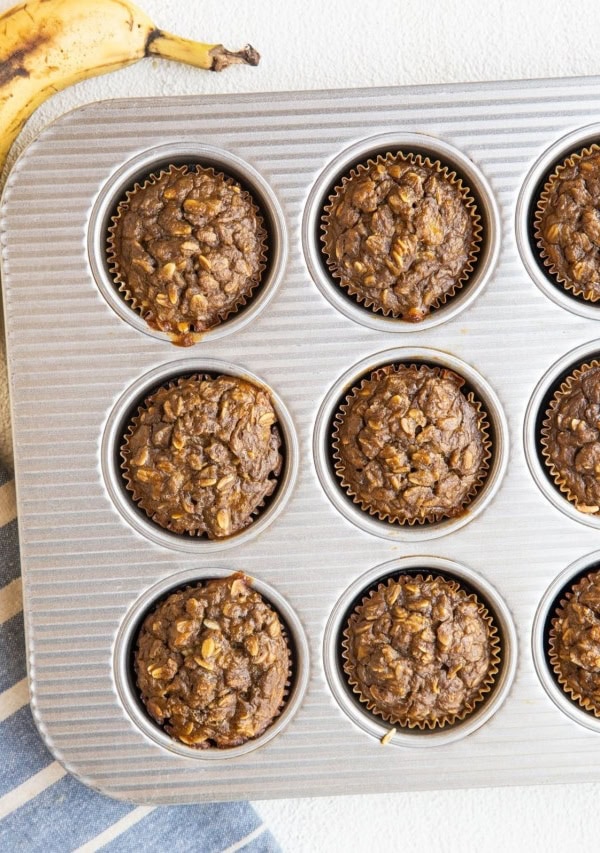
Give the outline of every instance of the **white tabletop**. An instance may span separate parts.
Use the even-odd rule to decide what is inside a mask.
[[[12,149],[11,160],[48,122],[72,108],[94,100],[130,96],[264,91],[584,75],[599,73],[598,45],[600,6],[596,0],[584,0],[568,6],[557,0],[504,0],[442,0],[427,5],[420,0],[380,0],[376,2],[309,0],[294,3],[283,0],[201,0],[138,0],[159,27],[188,37],[238,47],[249,41],[263,54],[259,68],[234,68],[216,75],[158,60],[147,60],[107,76],[87,80],[54,96],[34,114]],[[570,851],[597,848],[596,817],[600,784],[450,791],[261,802],[255,804],[285,851],[312,851],[488,851],[519,850]],[[0,392],[0,462],[10,454],[6,404]],[[13,4],[12,0],[0,0],[0,13]],[[0,370],[0,389],[6,385]]]

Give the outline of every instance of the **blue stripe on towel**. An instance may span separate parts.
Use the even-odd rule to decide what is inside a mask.
[[[23,614],[20,612],[0,625],[0,648],[1,652],[0,659],[0,694],[22,679],[26,676],[26,668],[24,650],[24,637]]]
[[[39,851],[46,853],[67,853],[89,841],[126,815],[134,806],[109,799],[85,787],[72,777],[67,775],[47,788],[35,798],[22,806],[0,823],[0,850],[28,853]],[[138,852],[148,850],[143,838],[139,838]]]
[[[189,853],[196,850],[205,853],[217,853],[238,842],[260,825],[259,817],[247,803],[240,802],[166,807],[159,807],[129,829],[102,848],[105,853],[138,853],[142,850],[146,853]]]
[[[41,740],[34,723],[28,704],[0,723],[0,797],[25,781],[51,763],[53,758]],[[0,842],[0,850],[10,850],[11,848],[4,847]],[[0,828],[4,824],[0,822]]]
[[[18,527],[17,520],[15,519],[0,528],[0,588],[20,576],[20,566],[18,536]]]

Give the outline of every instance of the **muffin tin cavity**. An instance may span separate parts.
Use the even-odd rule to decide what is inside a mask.
[[[543,455],[542,430],[551,401],[565,379],[580,367],[600,358],[600,341],[592,341],[569,352],[556,362],[543,376],[536,387],[529,402],[526,413],[524,428],[524,443],[527,462],[531,473],[537,485],[548,500],[563,513],[571,519],[584,525],[600,530],[600,513],[586,512],[579,510],[573,502],[569,500],[556,483]]]
[[[546,183],[557,167],[567,158],[600,141],[600,123],[581,128],[562,137],[545,150],[530,169],[519,193],[516,209],[516,239],[521,258],[529,274],[538,288],[554,303],[575,314],[590,319],[600,319],[600,302],[593,302],[564,287],[549,270],[541,256],[535,233],[535,215],[539,199]]]
[[[470,159],[448,143],[422,134],[408,133],[385,133],[361,141],[346,149],[331,161],[320,175],[311,190],[305,210],[302,226],[302,236],[305,259],[312,277],[322,293],[335,308],[351,320],[373,329],[390,332],[410,332],[431,328],[456,316],[471,304],[485,286],[493,271],[498,257],[500,228],[497,206],[486,179]],[[359,164],[398,152],[438,162],[457,176],[469,190],[469,195],[474,200],[478,218],[478,250],[467,279],[447,301],[432,309],[421,321],[413,323],[379,313],[366,306],[348,292],[331,274],[322,242],[322,220],[329,198],[344,176]]]
[[[269,526],[279,514],[288,500],[295,483],[298,466],[298,448],[296,432],[288,411],[279,396],[257,377],[237,365],[212,359],[189,359],[169,363],[154,369],[137,380],[123,393],[110,414],[104,430],[101,449],[102,470],[107,489],[115,505],[127,522],[141,534],[156,543],[172,549],[199,554],[207,554],[247,542]],[[222,375],[237,377],[267,390],[271,399],[281,440],[280,452],[283,461],[275,489],[256,511],[250,524],[238,532],[223,538],[209,539],[171,531],[154,522],[135,502],[123,474],[121,450],[131,422],[139,407],[151,394],[181,378],[200,374],[215,377]]]
[[[186,343],[214,340],[243,328],[267,306],[281,281],[287,258],[287,234],[282,209],[271,188],[254,168],[232,153],[201,144],[180,143],[161,146],[140,154],[121,166],[104,186],[96,199],[92,210],[88,234],[88,252],[92,273],[102,295],[117,314],[137,330],[159,339],[173,343],[179,343],[179,337],[150,327],[121,291],[111,269],[109,247],[109,229],[119,204],[136,183],[143,184],[147,178],[171,167],[187,166],[191,172],[198,165],[234,179],[252,198],[266,232],[265,249],[265,268],[261,274],[260,283],[248,296],[246,302],[214,327],[202,332],[191,332],[186,335]]]
[[[550,633],[557,609],[565,597],[580,580],[591,573],[600,570],[600,551],[595,551],[578,559],[561,572],[547,589],[543,596],[536,613],[532,631],[532,650],[536,672],[545,691],[557,707],[571,720],[588,729],[600,733],[600,718],[591,710],[586,710],[561,686],[550,659]]]
[[[366,358],[341,376],[328,393],[319,410],[313,438],[313,451],[318,477],[325,492],[338,511],[361,530],[385,539],[415,541],[437,538],[457,530],[481,513],[491,500],[500,484],[506,467],[508,455],[508,428],[500,402],[489,384],[470,366],[453,356],[433,349],[408,347],[384,351]],[[456,516],[436,521],[426,521],[421,524],[401,524],[381,519],[360,507],[345,490],[336,472],[335,451],[333,436],[337,414],[351,389],[356,387],[375,370],[385,365],[411,364],[450,369],[465,380],[462,390],[466,394],[472,393],[486,415],[486,429],[489,445],[488,470],[476,493]]]
[[[511,614],[503,600],[487,581],[470,568],[444,558],[428,556],[414,556],[393,560],[376,566],[360,577],[345,591],[336,604],[327,625],[324,640],[324,666],[329,687],[342,710],[363,732],[392,746],[419,747],[441,746],[466,737],[488,721],[499,708],[508,694],[515,674],[517,655],[516,633]],[[491,689],[463,720],[435,729],[408,728],[383,721],[381,717],[368,710],[351,687],[348,676],[344,670],[343,646],[344,632],[350,615],[369,593],[383,583],[400,575],[439,576],[458,583],[467,594],[474,594],[487,610],[496,630],[499,648],[498,671],[495,675]]]
[[[265,745],[279,734],[288,724],[300,706],[308,683],[309,673],[309,654],[307,640],[301,623],[293,608],[274,588],[259,580],[252,578],[251,586],[277,614],[285,632],[290,654],[290,675],[283,708],[263,734],[236,747],[222,748],[211,747],[200,749],[189,746],[168,735],[148,713],[139,695],[134,668],[134,655],[138,633],[145,618],[156,606],[174,592],[211,579],[230,577],[235,570],[205,567],[201,569],[190,569],[165,578],[141,595],[128,611],[120,626],[113,652],[113,671],[117,693],[124,708],[137,730],[164,750],[188,758],[203,760],[218,760],[238,758]]]

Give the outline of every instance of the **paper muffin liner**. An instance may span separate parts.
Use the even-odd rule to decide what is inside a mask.
[[[592,571],[583,577],[566,592],[555,609],[555,614],[552,620],[548,638],[548,656],[550,664],[560,686],[567,695],[582,708],[600,718],[600,674],[598,681],[598,704],[594,703],[592,699],[581,695],[575,685],[570,684],[567,676],[563,674],[557,646],[558,641],[557,628],[560,622],[566,616],[565,609],[573,595],[582,591],[598,578],[598,571]]]
[[[293,659],[291,638],[285,621],[275,606],[253,588],[253,579],[243,572],[237,571],[223,578],[206,578],[196,583],[190,583],[179,589],[170,590],[169,596],[159,602],[155,602],[152,609],[147,612],[143,620],[142,626],[150,614],[155,612],[158,606],[166,600],[173,594],[193,589],[203,588],[213,580],[233,581],[238,578],[243,580],[247,586],[259,595],[264,603],[277,615],[281,629],[281,634],[285,642],[287,662],[287,677],[283,690],[281,702],[264,728],[251,737],[245,739],[243,743],[258,739],[264,735],[284,710],[288,701],[292,687],[293,679]],[[137,657],[139,636],[141,631],[141,625],[135,640],[134,662],[135,684],[139,698],[147,713],[155,724],[174,740],[184,743],[184,741],[166,731],[166,722],[158,723],[150,713],[147,708],[138,683],[138,674]],[[205,742],[198,744],[185,744],[200,750],[209,749],[226,750],[238,748],[231,746],[220,746]]]
[[[426,156],[398,151],[379,155],[355,166],[342,178],[340,184],[336,185],[328,198],[321,221],[321,240],[328,268],[333,278],[360,304],[374,312],[406,322],[420,322],[424,317],[417,320],[408,318],[390,308],[386,308],[359,289],[339,271],[335,251],[331,251],[328,242],[329,220],[334,207],[340,199],[340,193],[349,182],[366,174],[370,168],[379,165],[391,165],[400,162],[430,169],[456,188],[470,217],[472,229],[471,247],[462,272],[452,287],[429,304],[428,313],[439,308],[455,295],[457,291],[465,285],[472,273],[481,248],[482,236],[481,218],[471,191],[456,174],[437,160],[433,160]]]
[[[133,310],[141,316],[151,328],[166,332],[172,336],[175,343],[186,346],[192,344],[201,339],[202,334],[216,327],[246,306],[262,282],[263,274],[267,264],[268,245],[268,235],[261,211],[248,191],[241,190],[247,197],[257,218],[257,231],[260,235],[259,258],[258,270],[243,292],[239,293],[234,303],[218,313],[218,321],[207,327],[197,328],[183,320],[189,327],[187,331],[177,332],[171,329],[162,329],[153,322],[154,310],[150,308],[144,308],[129,289],[125,272],[121,270],[119,259],[119,250],[118,227],[123,215],[129,208],[131,200],[137,193],[142,192],[165,177],[177,174],[184,175],[190,172],[189,167],[172,165],[167,168],[148,175],[142,183],[136,182],[132,189],[127,190],[124,198],[118,205],[116,214],[112,216],[107,239],[107,260],[109,271],[120,293]],[[223,179],[228,186],[239,185],[232,177],[216,171],[211,167],[204,167],[198,164],[195,168],[196,174],[207,174],[214,178]]]
[[[342,649],[343,666],[348,682],[357,698],[369,711],[389,724],[411,730],[417,729],[423,731],[446,728],[462,721],[471,714],[478,705],[482,703],[493,688],[501,665],[501,643],[498,630],[488,610],[474,593],[468,593],[457,581],[448,579],[441,575],[424,574],[406,575],[401,574],[387,579],[369,592],[354,609],[343,632]],[[405,578],[421,583],[441,580],[463,595],[465,601],[469,600],[477,604],[478,613],[487,626],[490,658],[488,670],[479,690],[466,704],[460,712],[430,719],[416,720],[395,716],[380,709],[373,698],[364,694],[359,683],[353,676],[353,665],[350,658],[350,630],[353,619],[358,618],[360,609],[378,592]]]
[[[567,499],[571,503],[581,512],[590,515],[600,515],[600,507],[594,509],[582,503],[578,497],[572,493],[568,484],[561,473],[554,464],[551,458],[551,450],[549,444],[551,440],[550,432],[552,428],[552,417],[563,396],[569,393],[574,382],[590,369],[600,367],[600,360],[591,360],[572,371],[555,392],[546,412],[541,431],[541,451],[546,465],[556,486]]]
[[[571,168],[583,159],[593,154],[600,153],[600,146],[594,143],[570,155],[558,164],[547,180],[539,196],[534,215],[534,236],[541,260],[548,271],[557,283],[576,296],[582,298],[588,302],[597,302],[600,298],[600,289],[596,292],[586,291],[585,287],[568,277],[555,266],[548,254],[545,247],[545,238],[542,230],[543,226],[543,220],[555,183],[561,176],[565,169]]]
[[[135,482],[131,477],[127,469],[127,454],[129,447],[129,441],[138,425],[140,416],[152,403],[155,396],[160,390],[173,388],[191,379],[203,380],[219,378],[209,374],[195,373],[188,376],[178,378],[165,383],[148,395],[138,407],[137,412],[129,421],[120,449],[121,463],[120,468],[126,488],[135,504],[143,510],[150,519],[160,527],[184,537],[203,538],[213,541],[221,541],[235,536],[248,528],[265,507],[268,499],[272,497],[278,487],[286,450],[277,421],[270,427],[276,431],[279,442],[279,453],[280,461],[276,471],[272,472],[272,476],[268,479],[272,485],[270,489],[248,515],[248,519],[246,524],[225,536],[219,537],[212,536],[206,531],[176,531],[172,526],[161,523],[153,506],[147,506],[143,496],[138,493]],[[250,384],[254,384],[247,380],[242,380]]]
[[[332,454],[335,472],[346,494],[364,511],[382,521],[400,525],[431,524],[460,514],[474,498],[482,487],[489,472],[489,464],[492,454],[492,442],[489,435],[490,427],[487,414],[484,410],[481,403],[470,390],[462,396],[476,409],[479,430],[483,445],[483,456],[478,475],[461,504],[451,513],[433,513],[415,518],[405,518],[383,512],[370,504],[354,491],[351,484],[345,477],[345,463],[340,454],[340,431],[352,400],[359,396],[366,383],[381,378],[402,368],[425,370],[432,376],[442,377],[450,375],[459,379],[462,387],[466,381],[452,370],[440,367],[432,367],[426,364],[407,364],[387,365],[375,369],[346,395],[345,402],[340,405],[333,420],[333,431],[331,436]]]

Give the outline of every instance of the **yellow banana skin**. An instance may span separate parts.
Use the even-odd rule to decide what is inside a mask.
[[[4,164],[13,141],[32,112],[52,94],[81,80],[119,69],[149,55],[157,55],[206,69],[219,71],[233,64],[258,64],[259,54],[249,45],[239,52],[231,52],[219,44],[205,44],[185,39],[159,30],[145,13],[127,0],[33,0],[11,8],[0,17],[0,172]]]

